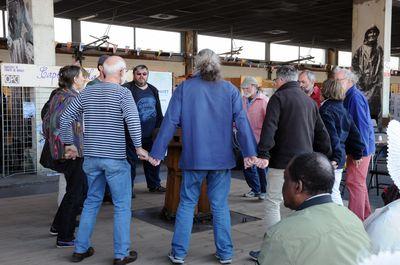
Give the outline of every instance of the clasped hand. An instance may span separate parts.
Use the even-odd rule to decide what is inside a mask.
[[[148,161],[148,162],[154,166],[158,166],[160,164],[161,160],[156,159],[150,156],[149,155],[147,151],[142,148],[136,148],[136,152],[139,158],[139,159]]]
[[[267,159],[259,158],[255,156],[250,156],[252,157],[245,157],[244,160],[244,165],[245,169],[252,167],[254,165],[258,167],[263,169],[267,168],[269,164],[269,160]]]
[[[69,146],[65,146],[65,151],[64,155],[65,159],[70,159],[75,160],[78,155],[78,151],[75,145],[67,145]]]
[[[142,147],[138,147],[137,149],[136,147],[136,153],[139,159],[142,160],[148,160],[149,158],[148,152],[144,149]]]
[[[269,161],[268,159],[259,158],[255,156],[250,156],[252,157],[245,157],[244,160],[244,165],[245,169],[252,167],[254,165],[260,168],[264,168],[268,167]],[[138,148],[136,148],[136,153],[139,159],[148,161],[148,162],[154,166],[158,166],[162,160],[151,157],[146,150],[141,147]],[[71,145],[65,147],[65,155],[64,155],[66,159],[71,159],[75,160],[78,155],[78,151],[76,147],[77,146]]]

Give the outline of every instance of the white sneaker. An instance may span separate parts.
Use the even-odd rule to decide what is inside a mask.
[[[260,195],[252,191],[248,191],[250,192],[244,194],[243,197],[252,198],[257,197]]]
[[[266,198],[266,193],[260,193],[258,197],[260,201],[261,200],[265,200]]]
[[[172,254],[172,253],[171,251],[168,255],[168,257],[172,263],[177,264],[184,264],[184,259],[182,258],[177,257]]]

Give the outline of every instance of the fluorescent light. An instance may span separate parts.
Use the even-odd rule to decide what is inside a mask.
[[[156,14],[148,17],[152,18],[164,20],[168,20],[172,19],[177,18],[177,16],[168,14],[161,13],[157,14]]]
[[[264,33],[266,33],[274,35],[285,34],[289,32],[285,30],[274,29],[276,30],[264,31]]]
[[[284,40],[274,41],[270,43],[278,44],[283,43],[290,42],[293,40],[291,39],[286,39]]]
[[[79,22],[80,21],[88,20],[94,18],[98,16],[98,14],[94,14],[89,16],[78,18]]]

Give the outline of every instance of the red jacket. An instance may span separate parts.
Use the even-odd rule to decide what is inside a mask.
[[[319,87],[315,85],[314,88],[314,90],[313,93],[309,96],[317,103],[318,109],[321,105],[321,101],[320,96],[321,96],[321,92]]]

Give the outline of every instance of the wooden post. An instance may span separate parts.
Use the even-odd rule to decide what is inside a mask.
[[[337,66],[338,64],[338,51],[336,49],[330,48],[327,51],[327,64],[330,65]]]
[[[185,62],[185,74],[186,76],[192,73],[194,66],[194,62],[193,58],[197,53],[197,32],[195,31],[186,31],[184,35],[185,39],[184,40],[184,46],[185,56],[184,54]]]
[[[168,170],[165,200],[164,206],[162,212],[162,216],[167,219],[171,219],[175,217],[179,205],[180,197],[180,191],[182,179],[182,172],[179,167],[179,161],[182,150],[182,140],[181,129],[178,129],[168,147],[168,153],[166,163]],[[207,196],[207,192],[206,179],[202,184],[200,197],[199,198],[199,202],[196,208],[195,215],[200,217],[205,216],[210,216],[210,210],[209,201]]]

